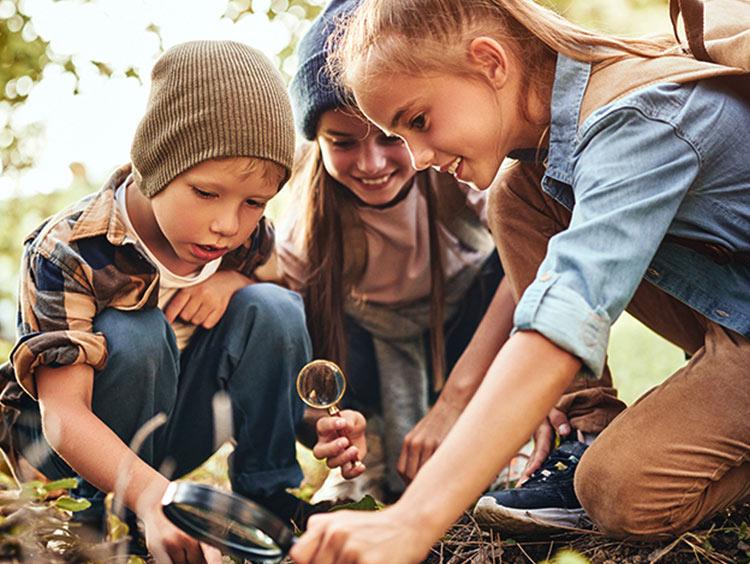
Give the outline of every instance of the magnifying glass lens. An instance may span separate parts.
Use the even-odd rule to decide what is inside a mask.
[[[196,539],[219,548],[221,551],[251,562],[279,562],[291,547],[295,540],[291,529],[270,512],[239,495],[201,484],[182,482],[171,482],[162,498],[162,509],[167,518],[178,527]]]
[[[204,510],[185,504],[178,504],[173,507],[183,514],[184,519],[193,521],[195,525],[201,528],[204,532],[213,536],[225,543],[247,546],[249,543],[261,549],[280,552],[280,549],[271,537],[255,526],[244,525],[216,513]]]

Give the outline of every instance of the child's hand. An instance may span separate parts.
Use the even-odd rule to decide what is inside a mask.
[[[533,473],[541,467],[549,455],[555,442],[555,436],[556,432],[561,436],[567,436],[572,430],[570,423],[565,413],[556,408],[552,408],[547,417],[540,425],[534,433],[533,437],[534,445],[532,453],[518,483],[520,487]]]
[[[213,328],[221,319],[227,308],[230,300],[236,291],[252,283],[251,279],[238,272],[232,271],[218,271],[205,281],[200,284],[179,290],[170,301],[164,311],[165,316],[171,324],[177,317],[186,322],[209,329]]]
[[[398,474],[408,483],[413,480],[419,470],[429,459],[440,445],[462,412],[461,408],[439,399],[430,410],[405,437],[397,465]]]
[[[318,441],[312,450],[317,459],[325,459],[329,468],[341,467],[342,474],[345,478],[350,479],[361,475],[366,468],[362,461],[367,452],[365,430],[366,432],[366,420],[360,412],[352,410],[342,410],[338,416],[328,416],[318,419],[316,426]]]
[[[165,517],[159,505],[142,517],[145,528],[146,543],[149,551],[157,563],[165,563],[180,562],[202,564],[221,564],[222,560],[220,552],[214,548],[199,542],[177,528]]]

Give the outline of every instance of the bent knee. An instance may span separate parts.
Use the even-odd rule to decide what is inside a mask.
[[[108,359],[108,364],[114,362],[138,365],[146,359],[157,359],[170,348],[170,331],[169,324],[159,308],[145,310],[133,311],[123,311],[112,309],[106,309],[95,318],[93,326],[94,331],[103,333],[107,341]]]
[[[279,337],[285,334],[296,335],[300,330],[306,331],[304,306],[300,294],[271,283],[259,283],[247,286],[237,291],[230,302],[226,315],[232,318],[237,316],[244,317],[250,315],[253,319],[253,324],[262,326],[265,331],[277,332]]]
[[[624,461],[610,452],[601,456],[591,448],[582,457],[575,476],[575,492],[588,516],[603,533],[616,538],[635,537],[646,539],[658,539],[681,533],[691,527],[690,522],[681,517],[685,511],[676,511],[679,507],[679,492],[670,492],[668,488],[660,488],[638,468],[638,460]]]

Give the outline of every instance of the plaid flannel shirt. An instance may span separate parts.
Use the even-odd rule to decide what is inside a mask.
[[[107,347],[104,335],[92,332],[95,315],[108,308],[128,311],[158,307],[159,277],[156,267],[131,244],[125,242],[126,229],[115,201],[115,191],[132,171],[129,163],[116,170],[100,191],[85,198],[50,218],[26,238],[20,280],[17,328],[18,340],[10,356],[17,384],[32,397],[37,398],[33,373],[40,364],[55,367],[86,363],[100,372],[107,364]],[[269,257],[273,247],[273,229],[262,217],[256,229],[245,244],[224,256],[220,269],[238,271],[248,276]],[[18,387],[12,384],[3,391],[3,403],[18,397]]]

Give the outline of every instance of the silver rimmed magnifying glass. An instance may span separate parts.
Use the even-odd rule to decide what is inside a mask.
[[[163,512],[172,523],[192,537],[215,547],[224,553],[252,562],[279,562],[287,553],[296,539],[291,529],[280,519],[268,510],[240,495],[203,484],[181,481],[170,483],[162,499]],[[315,360],[304,366],[299,372],[296,385],[299,396],[308,405],[317,409],[326,409],[331,416],[339,415],[338,404],[344,395],[347,384],[343,371],[334,363],[326,360]]]
[[[296,538],[290,528],[280,519],[268,510],[237,494],[206,485],[184,481],[170,483],[162,499],[162,509],[166,517],[179,528],[197,540],[214,546],[224,553],[252,562],[279,562],[290,549]]]

